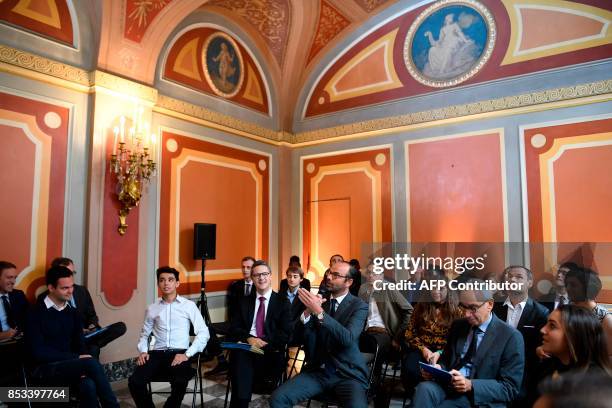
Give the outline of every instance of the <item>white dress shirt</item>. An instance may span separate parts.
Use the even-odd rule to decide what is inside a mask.
[[[527,300],[522,301],[515,306],[511,303],[509,296],[503,304],[508,307],[507,312],[506,322],[514,328],[517,328],[519,322],[526,305]]]
[[[148,340],[151,332],[155,338],[154,350],[178,349],[187,349],[186,356],[190,357],[199,352],[203,351],[210,337],[208,329],[199,310],[194,302],[178,295],[172,303],[167,303],[161,298],[147,308],[138,346],[139,353],[147,352],[149,347]],[[196,336],[189,347],[190,322],[193,326]]]
[[[272,291],[271,287],[267,292],[263,294],[255,293],[255,301],[254,299],[255,305],[253,319],[251,328],[249,334],[254,337],[257,337],[256,328],[256,318],[260,303],[259,297],[263,296],[265,298],[264,305],[265,309],[264,318],[264,323],[267,316],[267,312]]]
[[[372,297],[370,297],[368,316],[366,328],[375,327],[386,328],[379,311],[376,300]]]
[[[59,306],[52,301],[48,295],[47,295],[44,300],[44,303],[47,308],[48,309],[52,307],[59,311],[63,311],[69,304],[68,302],[65,302],[63,306]]]
[[[556,294],[558,295],[555,296],[554,309],[557,309],[559,305],[564,304],[569,304],[569,299],[567,294],[563,295]]]

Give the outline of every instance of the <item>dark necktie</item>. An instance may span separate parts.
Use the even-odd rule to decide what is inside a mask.
[[[256,316],[256,333],[257,337],[262,338],[264,337],[265,309],[265,299],[267,299],[263,296],[259,296],[259,301],[260,301]]]
[[[337,309],[337,304],[338,304],[337,300],[332,298],[330,302],[330,310],[329,315],[330,317],[334,317],[335,314]]]
[[[249,296],[251,291],[251,284],[245,284],[245,296]]]
[[[15,328],[16,325],[14,319],[12,312],[12,309],[8,300],[8,295],[2,295],[2,302],[6,316],[7,320],[7,322],[9,326],[6,331],[11,328]]]
[[[455,369],[459,370],[466,365],[472,362],[472,358],[476,352],[477,346],[477,335],[480,331],[479,327],[475,326],[472,329],[472,338],[466,353],[460,360],[455,368]]]

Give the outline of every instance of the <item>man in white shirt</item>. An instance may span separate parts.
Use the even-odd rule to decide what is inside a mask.
[[[179,407],[186,391],[187,385],[193,373],[189,359],[196,354],[203,351],[209,339],[209,331],[195,303],[177,294],[177,289],[179,285],[179,274],[176,269],[167,266],[157,269],[157,277],[158,287],[162,294],[161,298],[147,308],[143,327],[138,345],[139,354],[136,369],[129,379],[129,389],[137,407],[154,407],[151,396],[147,390],[147,383],[156,375],[169,375],[171,386],[171,394],[164,406],[168,408],[173,407]],[[195,338],[190,347],[190,325],[194,328]],[[155,340],[152,350],[149,350],[149,337],[152,333]]]
[[[525,373],[518,399],[518,405],[530,406],[534,403],[536,381],[532,380],[533,373],[537,367],[538,361],[536,354],[536,349],[542,342],[540,329],[547,323],[548,309],[529,297],[529,290],[533,285],[533,276],[530,270],[522,266],[509,266],[504,272],[507,282],[518,284],[520,289],[514,291],[510,290],[506,291],[508,296],[503,303],[495,303],[493,311],[499,318],[520,332],[524,340],[525,352]]]

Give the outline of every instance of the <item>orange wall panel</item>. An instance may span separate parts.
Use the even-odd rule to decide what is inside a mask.
[[[496,133],[459,137],[413,143],[408,145],[408,155],[409,176],[407,189],[409,197],[410,242],[503,242],[505,238],[504,229],[504,185],[501,170],[500,135]]]
[[[44,286],[44,275],[50,261],[55,257],[62,255],[63,245],[64,211],[68,136],[69,132],[69,108],[28,98],[0,92],[0,116],[2,135],[0,139],[2,160],[4,168],[0,177],[0,190],[4,192],[2,200],[11,200],[5,204],[3,202],[0,222],[3,226],[3,232],[0,236],[0,258],[15,263],[20,273],[17,286],[33,301],[37,290]],[[30,230],[33,223],[36,228],[36,235],[32,237]],[[35,174],[36,165],[39,173]]]
[[[4,193],[0,195],[0,207],[2,211],[0,215],[0,222],[2,226],[2,245],[0,245],[0,259],[9,260],[21,269],[30,263],[30,251],[32,216],[32,209],[34,197],[34,177],[35,147],[22,130],[11,126],[0,125],[0,174],[0,187]]]
[[[216,260],[207,260],[206,268],[207,291],[226,290],[229,283],[239,277],[240,259],[247,255],[268,260],[269,252],[269,179],[270,159],[267,155],[209,142],[164,130],[161,139],[162,156],[160,174],[161,180],[160,209],[159,264],[176,267],[182,274],[179,292],[183,294],[199,293],[200,287],[200,275],[188,273],[200,271],[201,263],[193,260],[193,223],[198,222],[217,224]]]
[[[370,253],[365,251],[364,244],[392,241],[391,151],[388,147],[370,150],[317,157],[308,157],[303,160],[303,212],[302,216],[303,226],[302,246],[303,266],[311,272],[311,277],[318,282],[327,267],[330,256],[339,252],[346,259],[359,258],[360,262],[365,264]]]
[[[612,242],[612,142],[611,145],[568,150],[553,165],[555,188],[555,196],[557,237],[557,241],[576,242],[590,241],[601,242]]]
[[[193,224],[197,222],[213,223],[217,225],[217,246],[216,259],[207,261],[207,266],[210,270],[221,269],[237,269],[241,257],[248,255],[255,256],[256,251],[253,238],[256,232],[254,219],[256,218],[256,182],[249,173],[236,169],[192,161],[184,167],[181,174],[179,258],[182,264],[190,271],[197,271],[200,267],[200,261],[193,260]],[[202,185],[202,180],[207,180],[205,186]]]

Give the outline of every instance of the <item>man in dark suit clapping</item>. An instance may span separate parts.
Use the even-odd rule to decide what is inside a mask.
[[[301,373],[284,384],[272,394],[270,404],[271,408],[292,407],[300,402],[327,391],[332,392],[342,407],[367,407],[366,391],[367,387],[367,368],[359,349],[359,337],[367,318],[368,306],[360,299],[350,294],[349,290],[356,272],[348,263],[342,261],[332,265],[326,285],[331,296],[329,301],[324,302],[322,297],[300,288],[298,294],[306,309],[301,318],[304,324],[304,341],[313,347],[314,353]]]
[[[447,344],[436,366],[452,373],[452,380],[446,384],[429,381],[421,382],[416,388],[413,401],[414,407],[469,407],[473,406],[504,407],[518,396],[521,386],[524,368],[524,348],[522,336],[518,331],[499,319],[492,313],[493,305],[493,292],[484,288],[485,282],[478,279],[471,279],[464,282],[467,288],[474,289],[461,291],[459,297],[460,301],[459,306],[463,310],[465,318],[454,321],[449,331]],[[424,378],[431,380],[425,373]]]
[[[263,350],[266,354],[262,355],[242,350],[233,350],[230,359],[230,375],[232,387],[231,407],[248,407],[252,394],[254,379],[262,380],[264,386],[275,386],[285,366],[285,348],[291,334],[290,307],[287,298],[273,291],[271,287],[271,269],[266,262],[259,260],[254,263],[250,273],[255,287],[253,296],[242,297],[234,310],[231,322],[230,337],[237,341],[244,342]]]

